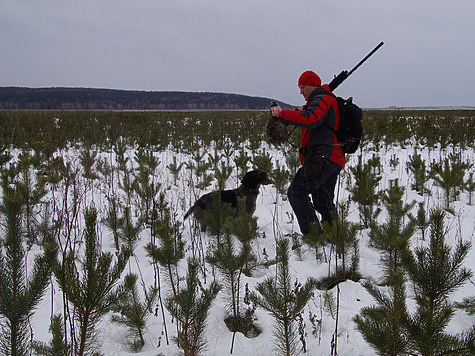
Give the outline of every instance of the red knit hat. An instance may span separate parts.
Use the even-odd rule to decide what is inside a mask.
[[[321,86],[321,80],[319,76],[316,73],[312,71],[304,71],[299,78],[298,82],[298,86],[302,85],[317,86]]]

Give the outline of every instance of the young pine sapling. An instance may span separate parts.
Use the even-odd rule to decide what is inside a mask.
[[[309,278],[303,285],[297,283],[292,286],[289,264],[289,257],[288,240],[280,238],[277,242],[277,270],[275,278],[268,278],[256,286],[256,292],[251,293],[250,298],[255,304],[271,313],[275,320],[275,329],[276,349],[282,354],[288,356],[297,354],[297,347],[298,331],[295,326],[296,319],[311,298],[318,282],[313,278]]]
[[[124,247],[117,256],[117,261],[113,264],[113,254],[109,252],[100,252],[99,242],[95,231],[96,227],[97,211],[93,208],[86,210],[84,214],[85,222],[85,229],[84,233],[85,243],[84,259],[80,258],[72,249],[63,253],[62,259],[55,262],[54,271],[57,282],[69,302],[74,308],[77,314],[78,325],[76,330],[77,334],[73,346],[76,355],[82,356],[89,350],[94,348],[94,329],[98,322],[127,291],[127,285],[120,283],[121,274],[126,266],[130,255],[130,250]]]
[[[1,323],[0,344],[0,353],[6,355],[14,355],[25,356],[29,354],[29,347],[28,343],[30,327],[29,321],[50,282],[51,268],[52,262],[55,258],[56,250],[48,245],[43,255],[36,255],[32,270],[27,278],[25,262],[25,251],[23,246],[22,217],[21,211],[24,199],[18,191],[4,184],[3,203],[0,210],[5,220],[2,230],[4,238],[4,255],[0,249],[0,315],[6,323]]]
[[[465,339],[460,339],[456,336],[448,334],[445,330],[454,313],[454,304],[449,301],[449,295],[462,286],[473,275],[467,268],[463,267],[463,262],[469,251],[471,244],[460,240],[454,250],[446,243],[445,239],[447,232],[444,227],[444,212],[440,210],[431,211],[430,222],[430,238],[428,247],[418,247],[412,252],[407,252],[404,256],[403,261],[410,281],[414,287],[416,306],[416,311],[405,319],[405,327],[408,337],[408,347],[409,354],[431,355],[442,354],[464,354],[468,355],[469,345]]]
[[[175,339],[176,343],[183,351],[185,356],[197,356],[202,354],[206,348],[206,341],[204,335],[206,324],[206,320],[212,303],[221,288],[216,282],[212,282],[207,290],[200,285],[198,273],[199,269],[198,262],[192,259],[188,259],[188,270],[185,287],[180,290],[177,295],[167,299],[166,303],[166,307],[171,314],[178,322],[178,335]]]

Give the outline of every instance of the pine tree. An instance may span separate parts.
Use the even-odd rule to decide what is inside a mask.
[[[130,334],[133,338],[130,344],[132,351],[137,352],[141,350],[145,344],[144,333],[147,326],[147,318],[152,312],[151,307],[156,300],[158,295],[158,289],[151,287],[145,295],[145,301],[141,300],[137,286],[137,275],[133,274],[129,274],[125,276],[125,283],[127,291],[117,302],[112,305],[111,309],[118,314],[112,315],[112,322],[128,327]]]
[[[135,223],[132,218],[131,207],[127,206],[123,208],[123,213],[122,217],[119,217],[117,221],[117,232],[119,241],[123,243],[133,252],[139,239],[139,236],[143,226],[142,221],[139,217]]]
[[[286,190],[291,176],[289,170],[285,169],[285,167],[281,167],[278,161],[277,163],[277,167],[271,172],[270,177],[272,181],[273,186],[276,188],[277,192],[283,196],[284,197],[286,197]]]
[[[353,319],[356,324],[356,328],[362,335],[366,342],[370,344],[377,352],[380,356],[393,356],[405,354],[407,339],[404,331],[403,324],[407,311],[405,303],[406,298],[404,281],[402,273],[393,274],[388,296],[381,291],[372,283],[367,280],[363,285],[369,293],[376,301],[377,305],[363,308],[360,311]]]
[[[167,299],[166,303],[166,307],[179,324],[178,336],[175,340],[180,348],[183,350],[185,356],[199,356],[206,348],[206,342],[204,338],[204,333],[206,324],[206,320],[212,303],[221,288],[216,282],[212,282],[208,289],[203,289],[199,282],[198,274],[199,270],[198,262],[192,259],[188,259],[188,272],[186,278],[186,286],[180,290],[177,295]]]
[[[109,206],[106,216],[103,221],[104,225],[108,227],[112,231],[116,252],[120,252],[119,235],[118,231],[119,227],[118,221],[119,207],[118,198],[113,195],[109,198],[108,196]]]
[[[273,168],[273,163],[271,154],[268,153],[264,147],[260,152],[260,154],[255,156],[253,160],[253,167],[254,169],[258,169],[267,172],[272,172]]]
[[[80,155],[80,160],[83,167],[83,177],[87,179],[88,180],[93,180],[98,178],[97,174],[94,170],[94,165],[96,162],[97,151],[91,150],[91,149],[90,145],[86,144],[83,150],[81,150]]]
[[[303,235],[301,239],[303,243],[304,243],[311,248],[315,250],[315,256],[318,261],[323,261],[323,254],[319,251],[327,243],[326,238],[322,232],[322,227],[319,221],[315,221],[310,223],[310,233]],[[298,249],[298,245],[293,245],[297,247]]]
[[[247,172],[248,166],[248,164],[251,160],[251,158],[245,150],[245,146],[241,145],[239,149],[239,154],[235,156],[234,161],[235,164],[237,169],[237,174],[239,175],[243,175]]]
[[[399,164],[399,158],[397,154],[392,154],[390,159],[389,164],[392,169],[392,170],[396,170],[396,169]]]
[[[471,327],[468,331],[463,332],[459,337],[459,340],[464,346],[465,344],[469,355],[475,355],[475,318]],[[455,303],[454,305],[456,308],[465,310],[467,314],[471,316],[475,316],[475,296],[470,297],[466,298],[461,302]]]
[[[78,325],[77,332],[77,344],[73,344],[75,355],[82,356],[89,350],[93,349],[94,329],[96,324],[127,291],[127,285],[120,283],[121,274],[126,266],[131,252],[127,248],[123,248],[117,256],[117,262],[113,264],[113,253],[105,253],[100,251],[96,231],[96,225],[97,211],[93,208],[86,210],[84,214],[85,222],[85,255],[82,260],[73,250],[63,254],[61,261],[56,261],[54,268],[55,277],[60,287],[70,304],[75,308]]]
[[[399,185],[397,180],[390,181],[390,186],[382,195],[382,200],[387,212],[387,223],[380,225],[374,222],[370,225],[371,229],[369,233],[370,238],[369,245],[374,248],[383,252],[381,257],[386,274],[386,279],[388,283],[391,278],[391,273],[401,270],[401,261],[402,253],[408,248],[410,239],[414,234],[416,226],[416,221],[409,212],[415,204],[415,201],[405,205],[402,199],[404,195],[404,188]],[[408,220],[406,224],[403,224]]]
[[[173,291],[173,295],[177,296],[177,293],[174,276],[174,272],[179,262],[184,256],[185,241],[181,239],[177,232],[178,228],[170,222],[171,218],[168,209],[164,209],[162,212],[163,218],[156,221],[155,226],[155,231],[160,242],[160,248],[151,242],[146,246],[146,250],[149,256],[167,270],[171,288]]]
[[[229,232],[225,232],[215,249],[206,258],[207,262],[216,267],[221,273],[225,280],[225,284],[230,300],[227,304],[231,314],[227,323],[230,330],[234,332],[242,330],[242,318],[240,310],[240,301],[241,277],[247,261],[251,255],[251,250],[249,245],[241,245],[237,252],[237,245],[234,237]]]
[[[223,157],[224,157],[226,161],[226,165],[229,166],[231,165],[231,158],[234,154],[235,150],[235,143],[228,137],[226,137],[222,145],[222,147],[218,146],[216,147],[220,149],[221,149],[223,153]]]
[[[0,253],[0,316],[4,318],[5,323],[1,323],[0,350],[3,355],[11,355],[15,356],[28,355],[29,320],[48,286],[51,273],[51,264],[55,257],[55,249],[47,247],[43,255],[36,256],[34,261],[33,270],[29,275],[29,279],[27,281],[25,263],[25,251],[23,245],[24,236],[21,221],[21,210],[25,199],[15,188],[11,188],[5,183],[4,187],[3,204],[0,210],[5,219],[4,242],[5,254]]]
[[[168,170],[172,173],[174,180],[174,185],[177,186],[178,177],[180,172],[184,165],[184,162],[178,164],[176,156],[174,154],[173,158],[173,162],[167,165]]]
[[[232,169],[226,162],[221,162],[221,165],[214,171],[214,175],[218,182],[218,186],[217,189],[220,190],[224,190],[226,182],[231,175],[233,170]]]
[[[209,169],[209,163],[204,160],[205,152],[201,149],[196,149],[192,151],[192,156],[193,160],[191,160],[184,165],[190,172],[192,174],[194,173],[201,181],[195,184],[195,188],[202,189],[206,189],[210,185],[213,178],[210,174],[207,174],[207,170]]]
[[[321,281],[319,288],[331,289],[337,284],[350,279],[357,282],[361,277],[358,271],[359,265],[359,242],[356,237],[359,229],[359,225],[348,221],[348,206],[341,204],[338,206],[339,214],[335,214],[333,221],[330,223],[325,221],[322,225],[322,229],[321,238],[335,245],[336,249],[336,262],[334,275],[329,276]]]
[[[217,211],[214,208],[203,212],[208,219],[213,219],[210,215],[214,209],[218,215],[213,217],[221,222],[224,216],[225,218],[224,222],[220,231],[221,236],[215,234],[216,243],[212,252],[207,256],[206,260],[220,271],[224,278],[227,291],[230,298],[228,304],[229,316],[224,320],[229,329],[235,333],[240,332],[249,337],[254,336],[260,332],[246,314],[241,312],[241,278],[243,273],[250,276],[253,269],[263,265],[257,259],[253,253],[251,244],[257,236],[257,219],[247,212],[245,206],[246,202],[244,198],[238,198],[238,213],[235,217],[236,210],[225,204],[217,205],[223,207]]]
[[[143,149],[139,149],[136,153],[134,158],[138,166],[136,175],[134,178],[133,184],[134,190],[139,198],[141,212],[145,223],[151,230],[151,235],[154,236],[153,228],[155,220],[157,216],[158,202],[161,186],[162,185],[152,178],[155,176],[157,167],[159,166],[159,159],[155,158],[152,151],[147,151]]]
[[[301,163],[299,159],[299,155],[297,154],[296,154],[285,155],[287,156],[285,158],[286,164],[290,172],[296,172],[299,168],[301,165]]]
[[[3,141],[1,142],[0,143],[0,168],[3,169],[6,164],[11,160],[12,156],[10,153],[9,148],[10,148],[9,145],[5,145]]]
[[[414,181],[411,185],[411,188],[418,192],[421,196],[425,194],[429,190],[425,186],[427,181],[429,178],[425,162],[422,158],[420,154],[417,153],[417,150],[414,150],[414,154],[409,158],[407,165],[407,169],[412,173],[414,177]]]
[[[221,202],[221,197],[219,192],[215,191],[212,195],[212,205],[210,209],[203,210],[198,207],[195,211],[196,216],[198,221],[202,224],[202,231],[209,230],[209,233],[216,238],[218,244],[220,243],[221,237],[224,233],[225,227],[225,223],[228,217],[232,217],[235,213],[235,209],[229,203],[225,203]]]
[[[457,337],[446,333],[444,330],[447,326],[454,313],[454,305],[448,299],[449,295],[462,286],[471,277],[471,271],[461,266],[470,248],[470,243],[459,241],[453,252],[450,246],[445,243],[444,214],[441,210],[436,210],[431,213],[430,220],[431,232],[429,246],[416,248],[413,253],[408,252],[404,258],[404,264],[414,288],[417,307],[413,315],[408,316],[405,326],[409,337],[408,349],[410,353],[415,353],[425,356],[453,353],[462,353],[468,351],[468,346],[463,344]]]
[[[20,160],[16,169],[18,169],[18,180],[16,183],[17,188],[21,194],[23,199],[22,208],[24,212],[25,226],[25,236],[27,241],[30,246],[34,243],[38,242],[38,238],[37,226],[40,224],[36,218],[37,213],[34,208],[40,203],[42,198],[46,195],[45,183],[44,179],[35,179],[32,170],[32,166],[34,162],[34,158],[27,152],[23,152],[19,158]]]
[[[361,309],[360,313],[354,318],[357,328],[362,334],[365,340],[381,355],[399,355],[405,353],[407,341],[403,326],[407,313],[405,301],[406,300],[404,271],[401,258],[409,246],[409,241],[415,231],[415,221],[409,213],[414,203],[404,204],[402,200],[404,193],[404,188],[400,187],[397,181],[390,181],[390,186],[382,197],[388,215],[386,224],[378,225],[375,222],[371,223],[370,240],[370,246],[377,249],[381,252],[381,261],[384,272],[383,283],[389,290],[387,295],[380,291],[374,283],[368,281],[362,284],[375,300],[377,305]],[[408,215],[409,220],[405,226],[404,221]]]
[[[119,178],[118,187],[125,193],[126,197],[126,205],[130,205],[132,200],[132,195],[134,192],[135,184],[132,178],[132,169],[128,168],[129,158],[125,156],[125,147],[118,145],[114,150],[117,156],[116,160],[119,166],[119,170],[123,173],[122,179]]]
[[[245,248],[250,252],[244,267],[243,273],[250,277],[253,269],[263,265],[258,262],[256,257],[253,252],[251,244],[258,237],[257,226],[257,218],[251,214],[247,213],[245,205],[247,199],[239,197],[238,200],[238,215],[234,218],[229,217],[225,223],[225,228],[228,233],[236,237]]]
[[[207,164],[208,162],[208,167],[213,171],[217,171],[219,168],[219,164],[223,156],[220,152],[219,154],[219,150],[215,148],[213,151],[213,153],[214,154],[208,153]],[[224,186],[223,188],[220,189],[224,189]]]
[[[56,315],[52,317],[51,322],[49,329],[52,335],[52,340],[49,345],[45,343],[35,341],[32,345],[33,349],[37,355],[44,356],[67,356],[71,355],[71,347],[67,345],[64,336],[65,330],[61,315]]]
[[[466,190],[468,194],[469,199],[468,202],[469,205],[472,205],[472,199],[473,193],[475,189],[475,182],[473,179],[473,173],[471,173],[470,172],[469,177],[465,182],[464,187]]]
[[[445,198],[446,202],[445,209],[450,211],[450,203],[456,199],[464,185],[463,179],[465,174],[465,170],[469,167],[469,164],[460,162],[451,158],[446,158],[443,163],[433,163],[431,173],[435,184],[443,189],[445,193]]]
[[[429,222],[427,218],[426,217],[426,213],[423,202],[418,203],[419,208],[417,212],[417,218],[416,216],[417,226],[418,228],[421,232],[422,240],[425,240],[425,233],[426,229],[429,227]]]
[[[379,200],[376,190],[380,180],[381,180],[381,176],[377,171],[374,166],[370,163],[363,164],[361,154],[358,157],[358,165],[354,167],[350,167],[350,169],[353,174],[355,181],[354,185],[348,188],[352,195],[352,200],[358,203],[358,207],[360,212],[360,216],[363,221],[364,227],[368,227],[370,222],[374,220],[378,215],[381,210],[376,207]]]
[[[289,263],[288,240],[281,239],[277,241],[277,257],[278,261],[276,278],[268,278],[256,286],[256,292],[250,293],[250,299],[256,304],[272,314],[276,322],[274,335],[277,343],[277,348],[280,354],[288,356],[297,354],[297,331],[295,327],[295,321],[312,296],[312,294],[317,285],[317,281],[310,277],[304,285],[296,284],[296,288],[292,288],[291,277],[289,267]]]

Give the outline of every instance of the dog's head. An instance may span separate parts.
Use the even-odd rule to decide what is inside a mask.
[[[254,170],[246,173],[241,180],[241,183],[245,186],[251,189],[255,189],[259,187],[260,185],[264,185],[271,184],[272,182],[269,178],[266,172],[259,170]]]

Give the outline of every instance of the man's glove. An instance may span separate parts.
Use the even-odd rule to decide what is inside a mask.
[[[273,105],[275,106],[271,106],[270,111],[271,111],[271,115],[274,117],[275,117],[279,118],[281,114],[282,109],[281,108],[279,105]]]
[[[280,116],[281,108],[277,105],[271,107],[269,119],[266,125],[266,133],[270,143],[277,147],[278,147],[287,141],[288,137],[287,127],[283,121],[279,118]]]

